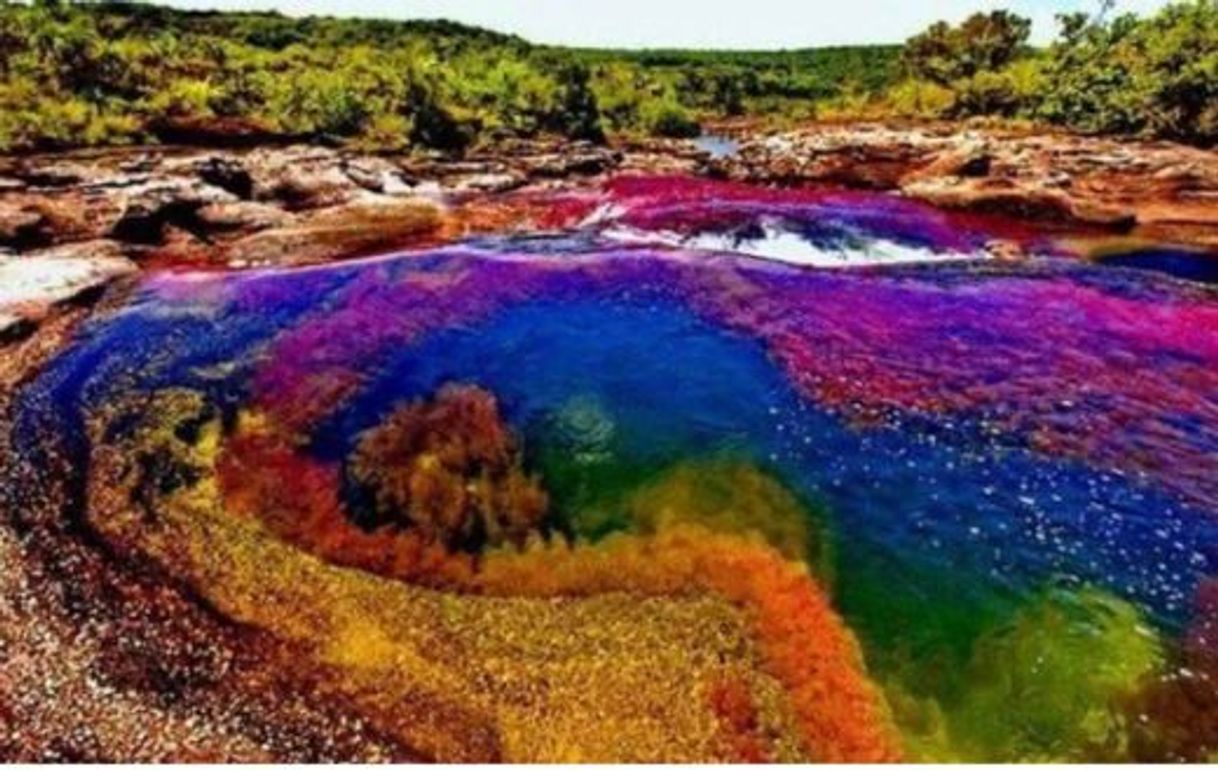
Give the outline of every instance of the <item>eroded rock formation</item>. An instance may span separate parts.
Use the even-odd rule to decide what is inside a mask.
[[[1169,143],[1102,139],[1055,133],[932,125],[845,124],[812,127],[787,133],[745,139],[737,155],[707,162],[708,172],[745,181],[788,184],[833,184],[898,192],[938,206],[1033,219],[1041,223],[1084,226],[1212,247],[1218,245],[1218,158],[1211,152]]]

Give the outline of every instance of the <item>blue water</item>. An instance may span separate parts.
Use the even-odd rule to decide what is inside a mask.
[[[1188,622],[1197,581],[1218,569],[1218,526],[1211,517],[1163,491],[1110,472],[1013,447],[980,444],[917,416],[892,416],[880,425],[857,426],[802,397],[757,341],[709,324],[661,287],[634,286],[620,291],[535,299],[497,312],[483,321],[432,333],[367,366],[365,386],[312,434],[312,452],[338,461],[347,454],[356,436],[404,401],[431,396],[445,382],[480,384],[497,396],[507,419],[527,441],[547,442],[545,427],[575,405],[592,405],[608,439],[604,450],[634,465],[658,467],[690,459],[727,457],[755,463],[828,512],[834,598],[874,662],[900,648],[918,655],[966,654],[970,640],[1008,615],[1025,597],[1049,584],[1094,584],[1137,603],[1163,629],[1177,632]],[[234,410],[249,397],[249,380],[268,342],[326,304],[340,286],[381,268],[372,264],[304,275],[273,275],[245,284],[280,299],[218,309],[204,302],[196,309],[151,294],[95,325],[24,392],[17,414],[18,451],[36,463],[50,452],[69,453],[82,473],[87,459],[82,412],[134,391],[179,386],[200,390],[223,410]],[[951,629],[927,622],[946,606],[954,611]],[[426,259],[408,269],[428,270]],[[533,458],[545,447],[526,447]]]
[[[755,342],[712,327],[673,303],[653,299],[635,303],[616,301],[536,302],[514,307],[475,327],[437,333],[396,355],[365,390],[316,434],[317,451],[336,459],[347,452],[355,436],[404,401],[425,397],[447,382],[477,383],[496,394],[509,421],[524,435],[573,403],[595,404],[612,425],[615,451],[640,464],[662,464],[692,457],[740,457],[772,470],[799,493],[827,504],[839,563],[836,567],[839,601],[849,620],[870,638],[919,645],[919,637],[938,634],[918,623],[919,615],[940,602],[976,607],[978,625],[1029,592],[1050,583],[1100,585],[1151,610],[1160,624],[1173,629],[1184,621],[1197,580],[1218,565],[1218,524],[1173,498],[1109,473],[1015,449],[981,452],[942,441],[913,423],[857,429],[801,398]],[[852,600],[861,592],[890,594],[891,614],[852,618]]]
[[[1180,249],[1146,249],[1102,258],[1102,263],[1108,266],[1154,271],[1167,274],[1184,280],[1208,284],[1218,284],[1218,254]]]

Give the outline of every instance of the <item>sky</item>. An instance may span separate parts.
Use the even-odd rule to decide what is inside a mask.
[[[173,6],[233,10],[277,10],[290,15],[329,15],[403,19],[410,18],[445,18],[516,34],[534,42],[578,46],[640,48],[666,47],[752,49],[798,48],[840,44],[900,42],[937,19],[958,20],[974,11],[1006,7],[1034,20],[1033,42],[1045,43],[1055,34],[1055,14],[1065,11],[1096,11],[1099,0],[827,0],[166,0]],[[1118,10],[1146,13],[1166,4],[1166,0],[1118,0]]]

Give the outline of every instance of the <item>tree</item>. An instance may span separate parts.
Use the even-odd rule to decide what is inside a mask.
[[[559,95],[556,108],[551,122],[554,129],[568,137],[600,143],[605,141],[605,135],[601,124],[599,107],[590,83],[590,73],[587,67],[579,63],[571,63],[562,67],[558,73]]]
[[[1062,31],[1059,41],[1051,47],[1046,66],[1048,88],[1038,115],[1047,120],[1086,132],[1107,133],[1146,133],[1206,146],[1218,141],[1218,0],[1191,0],[1167,6],[1154,16],[1144,20],[1130,14],[1108,19],[1102,15],[1093,19],[1080,14],[1061,17]]]
[[[1031,28],[1031,21],[1003,9],[988,14],[976,13],[957,26],[940,21],[907,41],[902,56],[903,63],[909,75],[947,86],[957,80],[972,77],[981,72],[997,71],[1016,59],[1025,48]]]

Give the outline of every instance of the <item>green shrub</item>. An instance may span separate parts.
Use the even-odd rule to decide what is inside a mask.
[[[458,151],[485,136],[552,134],[601,142],[606,132],[688,137],[698,133],[698,119],[750,115],[777,126],[818,117],[958,117],[978,115],[1043,120],[1085,132],[1138,133],[1209,145],[1218,140],[1218,0],[1181,0],[1147,19],[1126,16],[1104,21],[1065,16],[1059,40],[1042,53],[1026,47],[1028,21],[1008,12],[978,13],[958,25],[936,24],[905,45],[768,52],[678,51],[619,52],[538,47],[508,36],[446,22],[396,22],[310,18],[292,19],[270,13],[203,13],[127,3],[0,3],[0,141],[6,149],[134,141],[164,120],[228,118],[282,132],[399,148],[403,142]]]
[[[948,88],[929,81],[907,79],[890,89],[885,96],[888,110],[901,117],[939,118],[947,115],[955,103],[955,92]]]
[[[645,130],[649,135],[671,138],[692,138],[701,135],[701,125],[686,109],[675,102],[649,102],[643,107],[642,122]]]
[[[602,143],[605,138],[601,124],[599,106],[592,86],[590,73],[587,67],[581,64],[566,64],[557,72],[558,94],[555,107],[548,122],[551,129],[572,138]]]
[[[1011,118],[1026,114],[1035,109],[1043,94],[1044,83],[1037,61],[1025,60],[1011,65],[1000,71],[984,71],[954,84],[955,93],[953,103],[948,112],[956,116],[992,115]]]

